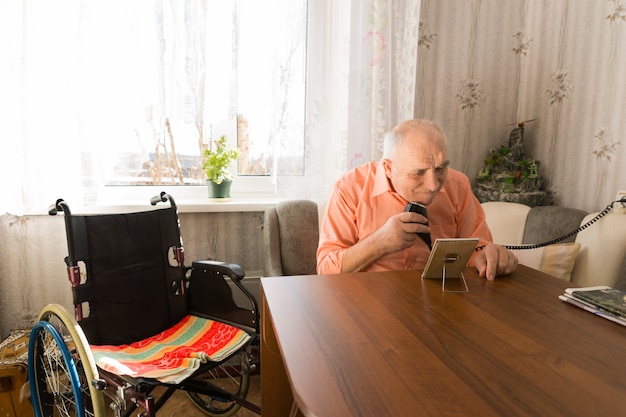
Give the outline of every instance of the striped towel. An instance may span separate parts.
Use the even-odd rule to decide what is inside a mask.
[[[219,322],[194,316],[187,316],[175,326],[155,336],[127,345],[114,346],[110,345],[90,346],[97,366],[114,374],[138,377],[153,378],[165,383],[180,383],[191,375],[204,363],[208,361],[221,361],[250,341],[251,336],[241,329]]]

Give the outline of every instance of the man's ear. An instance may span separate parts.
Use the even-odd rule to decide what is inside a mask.
[[[392,161],[389,159],[385,158],[381,160],[385,173],[388,178],[392,178]]]

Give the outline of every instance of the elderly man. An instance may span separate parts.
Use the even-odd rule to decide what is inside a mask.
[[[510,274],[517,266],[517,258],[504,247],[493,243],[482,208],[472,192],[469,180],[464,174],[449,167],[446,139],[440,128],[432,122],[424,120],[407,120],[394,128],[384,137],[384,155],[380,161],[367,163],[347,173],[337,181],[328,203],[322,223],[317,258],[317,272],[323,274],[347,272],[416,269],[424,267],[429,255],[429,247],[417,234],[429,232],[433,239],[442,238],[475,237],[484,248],[473,256],[472,262],[482,277],[492,280],[498,275]],[[428,219],[417,213],[403,211],[408,202],[416,202],[427,206]]]

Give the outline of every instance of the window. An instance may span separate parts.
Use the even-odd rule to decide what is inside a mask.
[[[84,168],[102,167],[106,185],[205,184],[201,169],[201,152],[224,133],[242,152],[235,170],[238,176],[294,175],[303,172],[305,55],[306,51],[306,2],[287,0],[264,2],[244,0],[236,2],[197,2],[191,6],[182,2],[165,3],[153,10],[138,10],[113,31],[93,25],[82,39],[85,45],[82,61],[85,89],[98,93],[89,97],[105,98],[92,101],[94,124],[100,124],[106,115],[115,114],[108,131],[100,129],[102,148],[92,155],[93,164],[85,163]],[[106,4],[92,6],[98,16],[107,15]],[[108,25],[109,19],[97,19],[102,26]]]
[[[59,197],[81,199],[86,206],[115,198],[127,186],[164,184],[179,185],[205,184],[200,162],[203,149],[223,133],[243,152],[235,168],[238,178],[234,192],[260,189],[258,180],[272,191],[271,177],[277,175],[298,175],[303,173],[307,0],[275,0],[260,2],[255,0],[182,2],[157,0],[90,2],[45,2],[27,1],[0,5],[0,39],[15,39],[0,45],[0,84],[5,92],[0,101],[1,114],[7,114],[6,134],[22,140],[12,141],[11,152],[18,156],[4,165],[3,176],[11,186],[9,200],[25,208],[40,207]],[[25,179],[13,187],[9,178]],[[199,187],[198,196],[205,196],[203,187]]]

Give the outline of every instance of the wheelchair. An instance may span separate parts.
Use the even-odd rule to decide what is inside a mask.
[[[48,209],[51,216],[63,211],[69,255],[65,258],[75,311],[71,313],[61,305],[51,304],[43,308],[30,334],[28,353],[28,367],[31,398],[36,416],[128,416],[136,412],[138,416],[153,417],[165,402],[178,390],[184,391],[198,408],[210,416],[231,416],[243,406],[260,415],[260,406],[246,400],[251,373],[258,367],[259,312],[256,299],[241,283],[245,273],[237,264],[212,261],[193,261],[191,267],[186,267],[176,204],[170,195],[163,192],[149,200],[152,205],[169,202],[169,207],[155,208],[140,212],[106,215],[72,215],[67,203],[60,199]],[[235,301],[233,289],[244,295]]]

